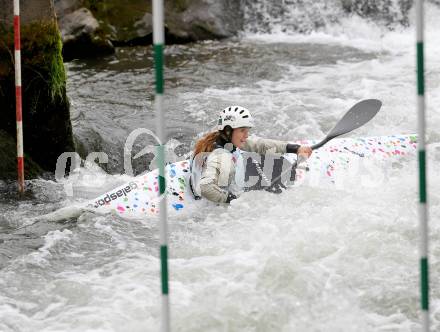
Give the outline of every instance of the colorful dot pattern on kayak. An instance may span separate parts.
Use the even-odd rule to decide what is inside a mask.
[[[308,163],[308,167],[320,173],[323,177],[327,177],[331,182],[335,182],[335,173],[339,170],[347,170],[354,161],[364,158],[374,158],[374,160],[385,160],[407,155],[415,152],[417,148],[417,136],[413,135],[397,135],[395,136],[377,137],[350,139],[352,138],[342,139],[338,139],[330,142],[323,148],[314,151],[313,156]],[[296,180],[301,183],[307,175],[305,170],[297,170]]]
[[[390,136],[353,139],[349,138],[335,139],[313,153],[312,157],[307,161],[309,172],[315,172],[333,183],[337,172],[341,170],[347,170],[354,162],[364,158],[374,158],[374,160],[387,160],[404,157],[409,154],[414,154],[417,148],[417,141],[416,136],[405,135],[401,136]],[[127,184],[118,188],[95,199],[93,203],[93,207],[108,208],[121,215],[158,215],[160,204],[158,182],[158,172],[156,170],[137,177]],[[167,199],[169,210],[179,214],[189,204],[194,204],[194,199],[188,186],[189,182],[189,161],[182,161],[165,166]],[[306,170],[298,169],[296,173],[296,180],[299,184],[311,175]],[[297,143],[310,145],[317,142],[311,141],[303,141]]]

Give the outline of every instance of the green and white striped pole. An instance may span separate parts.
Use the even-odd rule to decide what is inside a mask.
[[[417,44],[417,66],[418,118],[418,148],[419,170],[419,209],[420,239],[420,271],[422,322],[422,331],[429,331],[429,284],[428,261],[428,217],[427,198],[426,163],[425,140],[425,109],[424,86],[424,41],[423,37],[424,33],[424,25],[423,0],[416,0],[416,22]]]
[[[157,147],[157,153],[159,168],[159,174],[158,178],[160,201],[160,250],[161,272],[162,308],[162,313],[161,330],[165,332],[170,331],[169,287],[168,286],[168,249],[167,214],[166,194],[165,171],[165,160],[164,143],[166,140],[166,136],[164,124],[163,99],[164,86],[163,71],[164,28],[164,11],[163,0],[153,0],[153,36],[154,52],[155,74],[155,83],[156,87],[155,102],[156,120],[157,134],[160,141]]]

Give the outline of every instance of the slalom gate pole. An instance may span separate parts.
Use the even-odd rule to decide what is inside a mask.
[[[160,141],[157,147],[157,153],[159,168],[159,174],[158,178],[160,201],[160,250],[161,272],[162,308],[161,331],[166,332],[170,331],[170,318],[169,297],[168,274],[168,249],[167,214],[165,172],[165,160],[164,143],[166,140],[166,136],[164,124],[163,99],[164,86],[163,71],[164,30],[164,9],[163,0],[153,0],[153,39],[154,49],[155,81],[156,90],[155,99],[155,107],[157,123],[157,133]]]
[[[424,19],[423,0],[416,0],[416,24],[417,46],[417,95],[418,115],[418,152],[419,174],[419,217],[420,239],[419,253],[420,257],[420,282],[421,298],[422,320],[422,331],[426,332],[430,330],[429,323],[429,284],[428,261],[428,218],[427,195],[426,167],[425,132],[425,109],[424,86]]]
[[[14,46],[15,68],[15,80],[16,102],[16,121],[17,143],[17,161],[18,181],[18,185],[19,193],[22,194],[24,193],[24,168],[23,145],[23,137],[22,114],[22,98],[21,75],[21,67],[20,24],[20,17],[19,0],[14,0],[13,6],[14,18]]]

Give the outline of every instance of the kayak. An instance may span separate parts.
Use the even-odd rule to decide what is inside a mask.
[[[404,157],[408,155],[413,155],[417,148],[417,135],[392,135],[390,136],[383,136],[360,138],[335,138],[322,147],[314,151],[312,155],[305,164],[296,168],[294,186],[302,184],[309,178],[330,183],[336,183],[338,175],[345,171],[358,166],[360,161],[365,160],[386,161]],[[111,211],[123,216],[150,216],[159,214],[159,198],[158,169],[137,176],[131,181],[99,196],[87,203],[87,207],[101,211]],[[190,172],[190,164],[188,159],[167,165],[165,169],[167,194],[167,202],[168,208],[178,213],[196,202],[189,184]],[[317,141],[311,140],[303,140],[292,143],[304,145],[314,145]],[[296,162],[296,155],[286,153],[283,157],[292,163]]]

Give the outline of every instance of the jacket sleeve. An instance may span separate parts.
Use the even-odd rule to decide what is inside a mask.
[[[200,190],[203,197],[213,202],[220,203],[228,203],[232,198],[230,193],[221,187],[227,187],[229,184],[229,177],[232,167],[234,167],[230,154],[219,149],[211,153],[208,157],[200,181]]]
[[[265,139],[258,137],[253,137],[247,139],[245,144],[241,148],[241,150],[251,152],[255,152],[259,154],[266,154],[267,152],[272,153],[286,153],[286,149],[288,144],[289,143],[281,141],[269,139]]]
[[[269,139],[265,139],[258,137],[253,137],[248,139],[247,139],[246,143],[242,146],[241,150],[251,152],[255,152],[259,154],[266,154],[267,152],[272,153],[297,153],[298,149],[301,145],[289,143],[282,141],[275,140]]]

